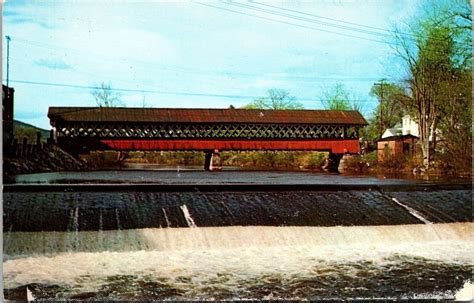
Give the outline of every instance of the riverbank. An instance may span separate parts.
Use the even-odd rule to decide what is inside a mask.
[[[24,174],[31,174],[45,172],[72,171],[82,171],[87,168],[86,164],[76,159],[61,149],[54,145],[46,145],[32,154],[27,156],[15,155],[3,155],[3,176],[8,178],[15,175]]]

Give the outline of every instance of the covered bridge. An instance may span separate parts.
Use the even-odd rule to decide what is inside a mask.
[[[50,107],[48,114],[51,124],[54,128],[57,142],[62,148],[77,153],[93,150],[166,150],[195,151],[234,150],[314,150],[327,151],[338,154],[359,152],[358,129],[367,123],[360,113],[356,111],[234,109],[137,108],[73,107]]]

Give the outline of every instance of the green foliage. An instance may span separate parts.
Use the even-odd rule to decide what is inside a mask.
[[[354,94],[347,88],[342,83],[338,83],[331,88],[323,90],[323,98],[322,103],[324,108],[328,110],[352,110],[357,111],[364,115],[365,113],[365,105],[363,102],[362,98],[358,97]]]
[[[404,106],[415,114],[415,118],[420,126],[419,130],[424,166],[429,167],[432,157],[432,151],[437,149],[437,136],[436,129],[444,127],[443,137],[452,136],[451,140],[454,144],[444,146],[448,149],[457,149],[457,151],[466,150],[456,157],[472,157],[467,152],[467,148],[458,149],[459,144],[470,140],[470,121],[464,117],[471,116],[471,108],[468,103],[471,99],[470,85],[465,85],[470,82],[472,67],[472,47],[471,28],[472,24],[471,13],[472,9],[470,3],[460,1],[458,6],[430,1],[424,13],[409,28],[410,32],[416,39],[400,34],[396,35],[398,46],[395,50],[403,60],[407,71],[406,87],[408,92],[401,100]],[[434,138],[430,143],[429,137]],[[460,120],[454,117],[463,117]]]
[[[204,153],[200,152],[166,152],[147,151],[143,152],[130,152],[128,161],[141,163],[156,164],[174,166],[179,165],[183,165],[199,166],[203,165],[204,161]]]
[[[327,153],[315,152],[309,152],[306,158],[303,158],[304,162],[302,164],[303,167],[311,169],[317,169],[322,167],[327,157]]]
[[[376,165],[377,161],[377,151],[373,151],[368,153],[367,153],[362,156],[363,161],[367,163],[369,165],[367,166],[372,166]]]
[[[359,173],[364,172],[371,168],[376,166],[377,164],[377,151],[373,151],[371,152],[366,154],[360,155],[355,155],[351,156],[345,160],[345,170],[359,172]]]
[[[284,151],[272,152],[251,151],[247,152],[225,152],[221,153],[224,166],[237,166],[252,169],[292,169],[290,170],[299,169],[320,169],[324,163],[327,153],[317,152],[302,152]]]
[[[324,98],[322,102],[325,109],[332,110],[350,110],[351,106],[349,102],[350,96],[348,91],[343,84],[339,83],[333,87],[323,92]]]
[[[372,140],[380,138],[385,130],[393,127],[402,120],[402,117],[408,112],[400,101],[403,97],[405,93],[402,87],[394,83],[386,83],[383,79],[379,83],[375,83],[371,88],[370,95],[379,99],[379,103],[375,109],[372,117],[369,121],[370,124],[367,128],[368,137]]]
[[[267,91],[267,96],[255,100],[242,108],[249,109],[267,109],[282,110],[291,109],[295,110],[300,109],[305,109],[301,103],[297,102],[295,97],[290,95],[290,93],[284,90],[274,88]]]

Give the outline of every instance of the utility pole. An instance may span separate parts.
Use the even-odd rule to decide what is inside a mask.
[[[379,82],[373,84],[380,86],[380,98],[379,103],[380,101],[379,108],[379,127],[380,129],[379,134],[379,138],[380,140],[383,134],[383,114],[382,110],[383,98],[384,86],[386,79],[384,78],[380,80],[379,81]]]
[[[7,43],[7,63],[6,80],[6,86],[9,87],[9,48],[10,40],[11,40],[10,36],[7,35],[6,37]]]

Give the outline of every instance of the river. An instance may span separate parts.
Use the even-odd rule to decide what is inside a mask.
[[[230,171],[207,173],[200,171],[181,169],[173,171],[108,171],[19,175],[4,187],[3,279],[6,299],[26,299],[28,295],[40,299],[149,300],[298,299],[352,299],[356,298],[415,299],[419,298],[450,299],[472,293],[473,250],[472,191],[468,184],[456,182],[438,182],[368,177],[353,177],[305,172],[254,172]]]

